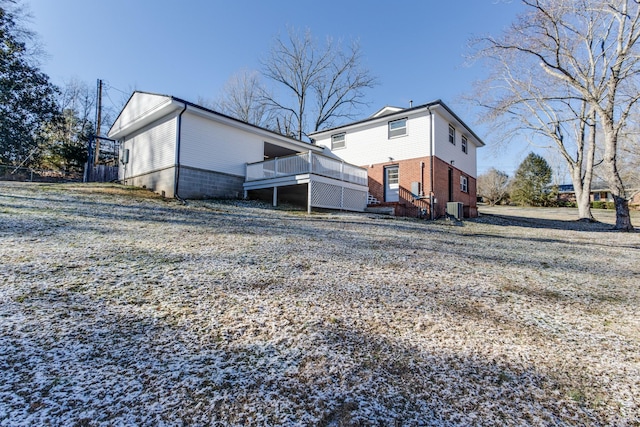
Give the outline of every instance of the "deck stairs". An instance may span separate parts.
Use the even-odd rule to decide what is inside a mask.
[[[380,201],[369,193],[368,194],[367,204],[368,206],[375,205],[379,205],[380,203]]]

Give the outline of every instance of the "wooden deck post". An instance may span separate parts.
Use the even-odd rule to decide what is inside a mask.
[[[273,188],[273,206],[276,207],[277,207],[277,198],[278,188],[279,187],[275,186]]]

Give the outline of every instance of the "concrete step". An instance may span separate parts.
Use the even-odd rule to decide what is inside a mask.
[[[395,207],[393,206],[370,206],[366,208],[365,207],[365,212],[370,213],[378,214],[395,216]]]

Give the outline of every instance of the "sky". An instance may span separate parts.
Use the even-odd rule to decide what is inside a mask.
[[[57,86],[75,78],[95,87],[98,78],[104,81],[103,104],[119,109],[134,90],[171,95],[195,102],[201,99],[215,99],[231,76],[242,70],[259,70],[261,59],[266,57],[275,37],[286,34],[288,28],[309,29],[320,42],[329,37],[347,44],[356,41],[360,44],[363,64],[377,79],[378,85],[365,94],[369,106],[360,111],[360,118],[368,117],[385,105],[408,107],[411,100],[414,106],[440,99],[457,113],[487,144],[478,151],[478,174],[494,167],[511,175],[532,148],[523,145],[507,147],[493,140],[483,127],[477,124],[478,113],[463,97],[473,92],[474,83],[486,76],[487,70],[467,59],[471,52],[469,41],[474,37],[490,34],[499,35],[524,9],[518,0],[399,0],[395,1],[315,0],[152,0],[24,0],[32,15],[29,26],[37,33],[46,53],[41,68]]]

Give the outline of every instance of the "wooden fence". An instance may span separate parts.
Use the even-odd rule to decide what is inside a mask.
[[[116,166],[98,165],[94,166],[90,166],[85,165],[84,182],[112,182],[118,180],[118,167]]]

